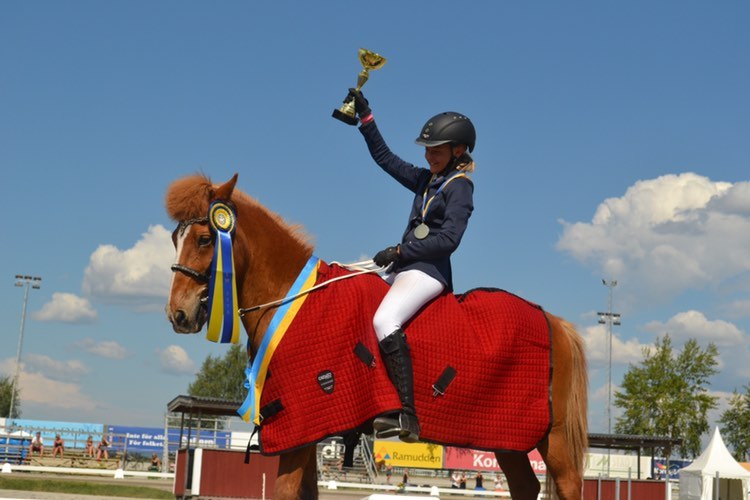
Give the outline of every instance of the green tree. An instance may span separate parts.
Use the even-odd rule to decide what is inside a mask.
[[[750,385],[745,387],[745,394],[740,394],[735,389],[729,403],[729,407],[722,415],[718,421],[722,426],[722,436],[725,440],[734,450],[734,457],[739,461],[744,461],[750,459]]]
[[[204,361],[195,379],[188,387],[188,394],[192,396],[216,398],[234,401],[243,401],[248,391],[244,388],[245,374],[245,369],[248,357],[243,345],[234,344],[222,358],[209,355]]]
[[[9,415],[10,410],[11,396],[14,390],[13,383],[13,379],[10,377],[0,377],[0,416],[10,418],[17,418],[21,416],[19,392],[17,386],[15,389],[13,415]]]
[[[717,407],[717,397],[709,396],[707,388],[709,377],[716,373],[718,350],[712,342],[703,351],[694,339],[688,340],[679,354],[674,353],[670,336],[666,333],[662,340],[657,338],[654,350],[647,347],[643,349],[644,359],[639,366],[631,365],[623,380],[621,390],[615,391],[615,406],[623,409],[622,417],[616,417],[615,432],[636,435],[663,436],[683,439],[678,449],[682,457],[695,457],[701,452],[701,435],[709,431],[707,412]],[[671,456],[673,450],[669,446],[659,450],[666,457]]]

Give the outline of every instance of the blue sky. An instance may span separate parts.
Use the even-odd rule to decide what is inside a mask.
[[[302,224],[316,240],[316,255],[326,260],[355,261],[399,240],[412,196],[373,165],[358,131],[330,118],[360,71],[356,50],[364,46],[389,58],[363,88],[390,148],[406,159],[423,165],[423,152],[413,141],[425,119],[446,109],[468,114],[477,126],[475,211],[463,243],[453,259],[456,291],[489,285],[515,292],[576,323],[586,339],[590,363],[591,431],[606,431],[607,336],[594,313],[607,309],[608,291],[601,278],[616,279],[613,310],[622,314],[622,326],[614,327],[613,384],[666,331],[679,347],[688,338],[719,346],[721,373],[711,379],[711,391],[722,398],[750,382],[750,183],[747,175],[750,164],[750,5],[746,2],[443,2],[149,2],[5,1],[0,2],[0,194],[5,238],[0,253],[5,285],[0,287],[0,373],[13,374],[24,293],[13,285],[16,273],[42,276],[42,289],[30,291],[22,360],[23,417],[159,427],[168,401],[185,391],[206,354],[222,355],[225,349],[196,336],[174,335],[163,313],[174,255],[162,199],[171,180],[200,171],[221,183],[239,171],[239,187],[291,222]]]

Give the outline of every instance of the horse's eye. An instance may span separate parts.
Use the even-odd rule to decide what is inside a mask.
[[[198,239],[198,244],[200,247],[204,247],[212,245],[213,239],[210,235],[200,235]]]

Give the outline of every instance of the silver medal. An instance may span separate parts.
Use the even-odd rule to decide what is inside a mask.
[[[422,239],[426,238],[429,234],[430,230],[428,225],[424,223],[419,224],[414,230],[414,236],[418,239]]]

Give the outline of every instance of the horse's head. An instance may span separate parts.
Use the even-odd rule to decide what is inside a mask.
[[[174,272],[166,309],[167,316],[176,333],[196,333],[200,331],[208,318],[207,304],[209,275],[214,254],[215,237],[208,222],[208,213],[211,203],[216,200],[231,200],[237,179],[236,173],[227,183],[215,187],[207,177],[197,175],[184,178],[174,182],[169,188],[166,195],[166,208],[169,216],[178,224],[171,237],[176,249],[176,263],[171,267]]]

